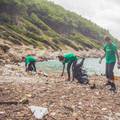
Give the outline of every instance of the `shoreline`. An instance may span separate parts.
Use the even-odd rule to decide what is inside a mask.
[[[58,55],[66,53],[70,53],[72,52],[78,56],[80,57],[91,58],[97,58],[102,56],[103,55],[103,51],[101,50],[94,49],[84,50],[76,51],[73,49],[60,51],[56,51],[49,49],[43,50],[36,48],[31,47],[33,46],[15,46],[11,47],[6,45],[7,46],[2,46],[6,48],[4,49],[7,49],[5,52],[1,47],[0,52],[0,64],[2,64],[3,62],[3,64],[7,63],[7,64],[16,62],[20,62],[22,58],[23,57],[24,57],[28,54],[32,53],[33,54],[37,57],[40,58],[38,57],[43,57],[53,59],[55,59]]]

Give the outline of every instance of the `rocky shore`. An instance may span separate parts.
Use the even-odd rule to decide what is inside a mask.
[[[120,118],[120,100],[119,102],[120,96],[120,81],[116,81],[117,87],[117,93],[113,93],[103,86],[106,80],[104,76],[91,76],[89,77],[91,85],[95,84],[97,86],[93,89],[91,89],[90,86],[80,85],[80,84],[76,82],[78,81],[70,82],[65,81],[66,77],[61,77],[57,74],[49,74],[47,78],[43,75],[33,74],[27,74],[24,69],[24,67],[22,64],[16,65],[8,64],[0,67],[0,119],[3,120],[9,120],[7,119],[16,120],[16,119],[23,120],[36,120],[35,116],[32,113],[29,108],[30,105],[32,105],[44,107],[48,109],[48,114],[41,120],[119,120]],[[22,100],[23,102],[23,103],[15,104],[14,105],[14,101],[15,103]],[[23,104],[25,100],[27,103]],[[6,104],[3,103],[6,102]]]
[[[47,57],[53,59],[58,55],[63,53],[62,51],[44,50],[40,50],[31,46],[27,47],[22,45],[21,48],[17,46],[13,46],[11,47],[10,43],[2,43],[1,41],[0,46],[0,120],[36,120],[35,116],[34,116],[29,107],[32,105],[37,106],[44,107],[48,109],[48,114],[41,119],[44,120],[119,120],[120,118],[120,82],[119,80],[115,81],[117,86],[117,93],[113,93],[107,89],[110,88],[103,87],[106,80],[104,76],[89,76],[90,82],[91,85],[95,84],[95,88],[92,88],[88,85],[80,85],[77,81],[69,82],[66,81],[66,77],[60,77],[60,75],[56,73],[54,74],[51,72],[50,74],[46,75],[41,72],[38,74],[29,74],[25,72],[24,66],[21,62],[21,58],[27,54],[30,51],[38,57],[41,56]],[[70,51],[64,50],[64,53],[73,52],[80,57],[100,57],[104,52],[97,50],[79,51],[69,50]]]

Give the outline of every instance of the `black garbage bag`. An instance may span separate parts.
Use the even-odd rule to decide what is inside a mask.
[[[85,58],[84,57],[80,63],[76,63],[75,67],[74,65],[73,68],[73,74],[74,78],[78,80],[79,83],[84,84],[88,84],[89,82],[88,76],[86,70],[83,69],[83,66]]]

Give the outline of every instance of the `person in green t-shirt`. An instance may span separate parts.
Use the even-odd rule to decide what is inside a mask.
[[[30,55],[27,55],[25,58],[25,60],[26,72],[32,71],[36,72],[36,68],[35,64],[37,60],[34,56]]]
[[[110,85],[111,86],[110,90],[115,91],[116,89],[116,87],[114,81],[114,73],[113,72],[116,61],[116,56],[119,63],[119,57],[116,45],[114,44],[113,43],[111,39],[109,39],[111,38],[107,36],[105,39],[105,43],[106,42],[103,49],[104,49],[105,54],[104,54],[102,58],[101,56],[100,63],[101,63],[103,58],[105,57],[106,61],[106,76],[108,80],[106,84],[106,85]]]
[[[66,62],[67,64],[67,71],[68,77],[68,81],[70,81],[70,69],[72,64],[74,68],[75,64],[76,65],[78,59],[76,55],[72,53],[67,53],[69,54],[66,54],[58,56],[60,62],[61,61],[63,64],[63,70],[61,76],[63,76],[65,67]]]

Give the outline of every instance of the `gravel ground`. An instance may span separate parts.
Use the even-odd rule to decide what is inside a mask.
[[[91,89],[89,85],[80,85],[80,84],[76,82],[78,81],[70,82],[65,81],[65,77],[62,77],[62,78],[58,75],[52,75],[52,74],[47,77],[46,77],[42,75],[32,75],[24,73],[24,71],[23,67],[14,65],[7,65],[3,68],[1,65],[0,70],[0,120],[36,120],[32,113],[28,107],[28,106],[33,105],[48,108],[49,113],[42,119],[45,120],[120,120],[120,81],[118,80],[116,81],[117,89],[117,93],[112,93],[114,92],[109,91],[109,88],[102,87],[105,82],[105,80],[106,80],[104,76],[92,76],[89,78],[91,84],[96,84],[96,88],[95,89]],[[27,103],[11,104],[2,104],[5,102],[12,102],[16,101],[18,102],[22,100],[23,101],[28,101]]]

